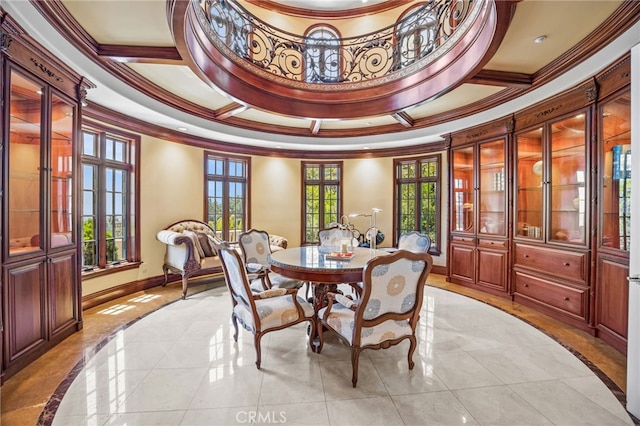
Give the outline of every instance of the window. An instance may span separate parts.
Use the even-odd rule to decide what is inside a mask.
[[[342,194],[341,177],[342,163],[312,163],[302,162],[303,176],[303,216],[302,220],[304,232],[302,238],[302,244],[318,243],[318,230],[328,227],[333,222],[338,222],[342,214]]]
[[[330,28],[326,27],[315,27],[307,33],[305,57],[306,62],[305,75],[305,81],[315,83],[329,83],[338,82],[340,77],[341,69],[340,40],[336,32]]]
[[[138,185],[136,167],[139,156],[139,137],[114,130],[91,126],[82,127],[82,218],[83,246],[82,265],[84,271],[94,271],[139,260],[137,213],[136,189]]]
[[[431,7],[422,4],[406,11],[403,18],[396,24],[396,36],[398,41],[399,67],[405,67],[412,64],[434,50],[437,46],[438,42],[438,23],[435,10]]]
[[[212,153],[205,153],[206,169],[206,221],[215,230],[218,237],[227,241],[234,242],[245,229],[247,222],[248,202],[249,162],[248,158],[222,156]]]
[[[401,234],[413,231],[417,231],[430,236],[432,241],[430,252],[437,255],[440,251],[439,245],[440,239],[440,155],[433,156],[398,160],[394,160],[395,174],[394,197],[396,208],[395,227],[396,240]]]

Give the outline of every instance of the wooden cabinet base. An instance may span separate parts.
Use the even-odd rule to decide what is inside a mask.
[[[605,254],[601,254],[598,258],[597,269],[596,298],[596,308],[595,323],[597,330],[597,336],[601,338],[625,355],[627,348],[628,320],[628,312],[629,284],[626,278],[629,274],[628,259]]]
[[[595,335],[595,330],[588,324],[589,300],[589,289],[585,286],[577,286],[555,282],[518,271],[514,275],[514,301],[532,307],[548,315]]]
[[[2,384],[28,365],[35,361],[52,348],[77,331],[82,330],[82,323],[80,322],[57,332],[55,337],[48,341],[43,342],[29,351],[24,353],[12,363],[8,363],[5,367],[3,374],[0,378],[0,385]]]

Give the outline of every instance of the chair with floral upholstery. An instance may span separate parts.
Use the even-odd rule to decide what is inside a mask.
[[[398,246],[398,250],[406,250],[418,253],[426,253],[429,251],[431,243],[431,239],[428,235],[422,234],[416,231],[414,231],[407,233],[403,234],[399,237]]]
[[[283,329],[305,321],[309,321],[310,327],[309,345],[313,352],[316,325],[315,316],[313,307],[297,295],[297,289],[274,288],[257,294],[252,292],[249,283],[246,270],[240,256],[236,250],[227,246],[219,249],[219,253],[226,282],[232,298],[232,322],[235,329],[234,340],[238,341],[238,322],[248,331],[254,335],[254,342],[256,353],[256,366],[260,370],[261,362],[261,339],[263,335],[269,332]]]
[[[340,224],[335,225],[318,231],[318,240],[320,244],[320,248],[326,252],[341,251],[343,244],[346,244],[348,250],[358,246],[359,242],[355,237],[352,230]],[[355,292],[356,294],[360,294],[361,290],[360,283],[348,283]]]
[[[358,240],[354,238],[353,232],[349,229],[341,226],[329,227],[331,228],[322,229],[318,231],[318,239],[321,247],[325,248],[332,251],[340,251],[342,244],[346,244],[350,247],[358,247]]]
[[[339,293],[328,293],[328,305],[318,311],[317,331],[319,338],[319,345],[315,351],[320,354],[324,343],[323,332],[325,328],[337,334],[339,338],[350,346],[352,365],[352,386],[356,387],[358,376],[358,363],[360,352],[365,349],[384,349],[408,339],[410,343],[408,354],[409,370],[414,368],[413,354],[417,346],[416,333],[423,296],[424,286],[433,263],[432,257],[427,253],[417,253],[400,250],[392,254],[375,257],[367,263],[363,271],[363,292],[360,298],[355,301]]]
[[[300,288],[305,283],[299,280],[288,278],[271,271],[269,260],[272,252],[270,235],[265,231],[250,229],[240,235],[238,242],[243,255],[245,266],[250,275],[260,281],[261,287],[266,290],[273,288]],[[252,286],[255,290],[256,286],[256,282],[252,278]]]

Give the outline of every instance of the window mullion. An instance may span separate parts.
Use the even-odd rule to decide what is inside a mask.
[[[100,161],[98,167],[98,192],[97,207],[96,230],[96,236],[98,244],[98,256],[97,263],[99,268],[106,268],[106,243],[105,239],[106,233],[106,225],[105,221],[106,213],[106,167],[105,163],[106,149],[106,133],[100,133],[99,140],[99,157]]]

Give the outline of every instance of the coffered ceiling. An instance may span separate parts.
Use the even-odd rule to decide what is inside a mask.
[[[13,16],[30,35],[98,86],[89,91],[87,98],[92,107],[102,110],[106,108],[152,124],[170,133],[220,142],[269,149],[317,151],[345,151],[415,146],[441,140],[444,134],[504,116],[584,80],[627,52],[629,48],[640,41],[639,8],[631,2],[613,1],[549,1],[527,0],[516,3],[504,38],[493,55],[476,76],[472,76],[448,92],[405,109],[400,119],[395,111],[374,116],[364,116],[354,109],[352,117],[315,121],[311,118],[280,114],[239,101],[202,78],[178,56],[168,16],[167,2],[163,0],[103,0],[83,1],[71,0],[34,2],[1,0],[2,8]],[[252,0],[245,3],[254,11],[264,7],[265,14],[306,13],[312,15],[308,19],[323,22],[325,13],[334,25],[340,25],[340,15],[371,18],[376,12],[397,17],[416,1],[326,0],[318,1],[296,0],[258,1]],[[538,36],[547,36],[543,43],[533,42]]]

